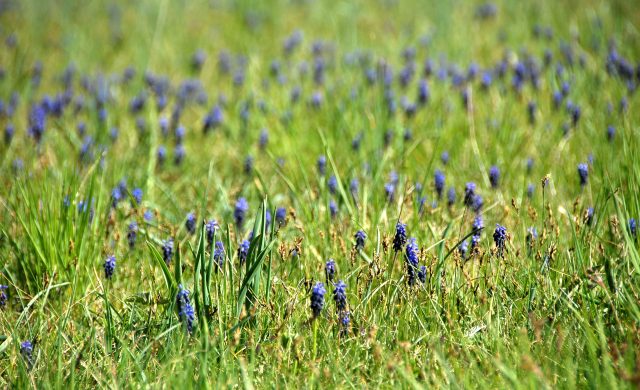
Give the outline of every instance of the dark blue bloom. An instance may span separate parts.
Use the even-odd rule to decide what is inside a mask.
[[[142,202],[143,192],[141,188],[135,188],[132,192],[131,194],[133,198],[134,202],[134,204],[132,205],[136,206],[140,205]]]
[[[408,282],[409,286],[413,286],[415,284],[418,268],[419,259],[418,258],[418,247],[415,238],[411,238],[408,243],[406,247],[406,254],[407,270]]]
[[[129,224],[128,228],[127,237],[128,243],[130,248],[133,249],[135,245],[137,236],[138,227],[137,223],[134,221]]]
[[[194,234],[196,229],[196,218],[194,214],[192,213],[188,213],[186,217],[185,226],[186,230],[191,234]]]
[[[170,238],[163,242],[162,250],[163,258],[163,259],[167,265],[171,262],[173,255],[173,251],[174,243],[172,238]]]
[[[157,150],[157,157],[158,165],[161,166],[163,165],[165,160],[166,160],[167,153],[166,148],[162,145],[160,145]]]
[[[193,333],[196,320],[194,308],[191,304],[189,296],[189,291],[185,289],[181,284],[177,293],[176,302],[178,314],[180,320],[184,325],[188,333]]]
[[[111,194],[111,206],[115,208],[122,198],[122,195],[119,187],[116,187],[112,189]]]
[[[473,232],[476,234],[480,234],[481,230],[484,229],[484,222],[482,216],[478,215],[477,215],[474,220],[473,225]]]
[[[220,227],[215,219],[213,219],[208,221],[205,224],[205,232],[207,240],[210,244],[213,244],[213,238],[214,240],[215,231]]]
[[[275,216],[276,222],[279,226],[283,226],[285,224],[286,220],[286,210],[284,207],[280,207],[276,209]]]
[[[532,169],[533,171],[534,162],[533,158],[530,157],[527,159],[526,166],[527,173],[531,173]]]
[[[332,198],[329,203],[329,208],[331,217],[334,218],[335,218],[338,212],[338,207],[336,203]]]
[[[531,199],[532,198],[534,194],[535,188],[534,184],[530,183],[527,186],[527,197]]]
[[[104,263],[104,267],[105,275],[106,279],[111,279],[115,270],[116,264],[116,260],[115,256],[112,255],[107,257]]]
[[[418,279],[422,284],[426,283],[426,279],[427,269],[425,265],[421,266],[420,267],[417,274]]]
[[[471,208],[473,209],[475,213],[479,213],[482,208],[484,203],[483,200],[482,196],[478,195],[475,195],[472,200]]]
[[[324,304],[324,298],[326,291],[323,283],[318,282],[313,286],[310,299],[311,303],[310,305],[314,318],[318,317],[323,308]]]
[[[318,158],[317,162],[317,166],[318,172],[321,176],[324,176],[326,171],[326,165],[327,161],[325,156],[323,155],[322,155]]]
[[[327,282],[328,283],[333,281],[336,273],[336,264],[334,260],[330,259],[326,262],[325,267],[325,274]]]
[[[493,188],[497,188],[499,186],[500,178],[500,172],[498,167],[494,165],[493,167],[492,165],[489,171],[489,177],[491,185]]]
[[[394,184],[389,182],[390,183],[386,183],[384,187],[385,191],[385,196],[387,200],[389,203],[393,202],[393,201],[395,197],[395,186]]]
[[[455,203],[456,199],[456,194],[455,189],[454,187],[450,187],[447,194],[447,203],[449,207],[453,205]]]
[[[180,165],[184,159],[186,153],[185,148],[182,144],[178,144],[175,148],[174,153],[174,164],[176,165]]]
[[[23,341],[20,346],[20,353],[24,360],[29,370],[30,369],[31,369],[33,365],[33,355],[32,357],[33,349],[33,345],[30,341],[26,340],[28,341]]]
[[[259,147],[262,149],[264,149],[268,143],[269,139],[269,134],[267,129],[262,129],[260,133],[259,140]]]
[[[152,221],[154,216],[154,214],[152,210],[151,209],[147,209],[144,213],[143,217],[145,221],[146,222],[148,223]]]
[[[348,333],[349,326],[350,322],[350,312],[345,310],[341,313],[340,314],[340,322],[342,326],[341,329],[340,334],[345,337]]]
[[[7,124],[5,128],[4,135],[4,140],[6,145],[9,145],[11,142],[13,138],[15,131],[13,124]]]
[[[327,183],[329,191],[331,194],[335,194],[337,186],[337,179],[335,175],[331,175]]]
[[[346,289],[347,285],[340,279],[334,286],[333,296],[336,306],[338,313],[346,309],[347,305]]]
[[[234,218],[237,226],[240,230],[243,227],[249,207],[247,200],[243,196],[237,200],[235,205],[234,214]]]
[[[365,242],[367,236],[365,232],[362,230],[358,230],[355,235],[356,249],[360,250],[364,248]]]
[[[439,170],[436,170],[434,178],[434,182],[436,191],[438,196],[438,199],[441,199],[445,184],[445,176],[443,172]]]
[[[0,285],[0,309],[5,307],[7,302],[8,298],[6,294],[6,289],[7,291],[8,287],[7,285]]]
[[[396,225],[396,230],[393,242],[393,248],[395,252],[402,251],[407,241],[406,225],[398,221]]]
[[[611,125],[607,127],[607,138],[610,142],[613,141],[615,134],[615,128]]]
[[[440,157],[443,165],[447,165],[449,161],[450,157],[448,152],[447,151],[443,151]]]
[[[351,194],[354,198],[358,198],[357,197],[359,189],[359,182],[357,178],[352,178],[350,182],[350,190]]]
[[[37,104],[32,107],[29,117],[28,134],[34,138],[38,144],[40,143],[45,129],[46,111],[41,105]]]
[[[222,241],[216,241],[215,246],[214,253],[213,258],[214,256],[214,261],[218,267],[218,268],[222,270],[224,266],[225,254],[225,250]]]
[[[460,255],[462,259],[466,259],[466,258],[468,254],[469,244],[467,240],[465,240],[460,244],[458,248]]]
[[[247,258],[249,252],[250,246],[250,241],[248,240],[243,240],[239,246],[238,249],[238,257],[240,265],[243,265]]]
[[[205,118],[203,125],[203,132],[206,133],[210,130],[214,129],[221,125],[223,121],[223,114],[222,110],[220,106],[215,106]]]
[[[636,238],[637,234],[637,223],[635,219],[634,218],[630,218],[628,222],[629,231],[631,235],[634,238]]]
[[[507,236],[507,231],[506,227],[496,224],[496,228],[493,235],[493,237],[496,247],[498,257],[503,257],[503,252],[505,248]]]
[[[248,175],[252,173],[253,169],[254,161],[253,157],[250,155],[249,155],[245,158],[244,163],[244,173]]]
[[[594,213],[594,209],[593,207],[589,207],[586,212],[585,221],[586,225],[589,226],[592,224],[593,220]]]
[[[470,206],[472,203],[475,196],[476,185],[472,182],[468,182],[465,187],[464,196],[464,202],[465,206]]]
[[[585,186],[587,184],[588,178],[588,165],[585,163],[580,163],[577,168],[581,186]]]

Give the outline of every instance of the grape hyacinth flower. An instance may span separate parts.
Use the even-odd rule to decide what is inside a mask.
[[[492,188],[496,188],[499,186],[500,176],[500,172],[497,166],[496,167],[495,165],[490,168],[489,173],[489,177]]]
[[[217,222],[215,219],[211,219],[205,223],[205,232],[207,240],[210,244],[213,244],[214,237],[216,229],[220,228],[219,227]]]
[[[173,251],[174,243],[173,238],[168,238],[170,239],[165,240],[163,244],[162,249],[163,259],[167,265],[169,265],[172,259],[173,255]]]
[[[357,178],[353,178],[350,182],[350,187],[349,187],[351,194],[354,199],[357,198],[359,190],[359,182]]]
[[[345,336],[349,333],[348,332],[350,321],[350,312],[348,311],[343,311],[340,315],[341,330],[340,331],[341,336]]]
[[[418,247],[415,238],[411,238],[408,243],[406,247],[407,274],[408,278],[408,282],[409,286],[413,286],[415,283],[418,265]]]
[[[529,199],[533,198],[534,193],[535,189],[535,188],[534,184],[530,183],[527,186],[527,196]]]
[[[28,341],[23,341],[20,346],[20,353],[24,360],[29,370],[30,369],[31,369],[33,365],[33,355],[32,357],[33,349],[33,345],[30,341],[26,340]]]
[[[340,312],[346,309],[347,305],[346,289],[347,285],[340,279],[334,286],[335,286],[333,293],[333,297],[336,305],[337,311]]]
[[[326,262],[325,267],[325,273],[327,284],[333,281],[334,278],[336,273],[336,265],[334,259],[330,259]]]
[[[507,231],[506,227],[496,224],[496,228],[493,235],[494,241],[496,246],[497,252],[498,257],[503,257],[503,253],[505,248],[507,236]]]
[[[395,252],[402,251],[407,241],[406,225],[398,221],[396,225],[396,230],[393,242],[393,248]]]
[[[335,218],[337,215],[338,211],[338,207],[336,203],[333,199],[331,199],[329,205],[329,209],[331,217],[331,218]]]
[[[390,183],[386,183],[384,187],[385,191],[385,195],[387,202],[392,203],[395,197],[395,188],[394,184],[389,182]]]
[[[580,185],[583,187],[587,184],[588,178],[588,165],[585,163],[580,163],[577,168],[580,181]]]
[[[162,145],[160,145],[157,150],[156,156],[157,158],[158,165],[161,167],[164,163],[166,159],[167,153],[166,147]]]
[[[142,202],[143,193],[142,189],[138,188],[136,188],[131,192],[134,202],[133,207],[140,205]]]
[[[191,304],[189,296],[189,291],[185,289],[182,285],[179,285],[179,290],[176,298],[176,302],[178,313],[179,319],[184,325],[188,333],[193,333],[195,321],[196,321],[194,308]]]
[[[482,196],[478,195],[475,195],[472,200],[472,202],[471,206],[475,213],[479,213],[483,206],[484,202]]]
[[[184,159],[186,152],[185,147],[181,144],[177,145],[176,146],[174,152],[174,164],[178,166],[179,165],[181,164]]]
[[[286,222],[286,209],[283,207],[279,207],[278,209],[277,207],[275,214],[276,224],[279,226],[284,226]]]
[[[0,309],[4,308],[8,299],[7,294],[6,296],[6,291],[8,288],[8,286],[6,285],[0,285]]]
[[[337,186],[337,179],[335,175],[332,175],[328,180],[327,184],[328,186],[329,191],[331,194],[335,194]]]
[[[114,273],[116,265],[116,260],[115,256],[112,255],[107,257],[104,263],[105,278],[107,279],[111,279]]]
[[[357,250],[361,250],[364,248],[365,242],[367,236],[365,232],[362,230],[358,230],[355,235],[356,248]]]
[[[637,235],[637,223],[635,219],[634,218],[630,218],[628,222],[629,231],[631,236],[635,239]]]
[[[317,162],[317,166],[318,172],[320,176],[324,176],[326,172],[326,165],[327,161],[325,156],[323,155],[322,155],[318,158]]]
[[[215,246],[214,253],[213,258],[214,256],[214,261],[219,269],[222,270],[224,266],[225,255],[224,246],[222,242],[223,241],[216,241]]]
[[[443,172],[439,170],[436,170],[434,178],[434,182],[436,191],[438,196],[438,199],[441,199],[443,191],[445,184],[445,176]]]
[[[593,207],[589,207],[586,211],[585,220],[585,222],[587,226],[591,226],[591,225],[593,221],[594,213],[594,209]]]
[[[194,214],[190,212],[190,213],[187,214],[185,223],[185,227],[189,234],[194,234],[196,229],[196,218]]]
[[[249,205],[247,201],[243,196],[236,201],[234,212],[234,216],[235,222],[239,229],[242,229],[246,218],[247,213],[249,209]]]
[[[464,196],[464,205],[469,207],[472,203],[475,196],[476,185],[472,182],[468,182],[465,187]]]
[[[441,154],[440,158],[443,165],[447,165],[449,161],[450,157],[448,152],[447,151],[443,151]]]
[[[460,255],[462,259],[466,259],[467,255],[468,255],[469,245],[468,240],[465,240],[460,244],[458,248]]]
[[[473,232],[476,234],[480,234],[480,233],[484,228],[484,222],[482,216],[479,215],[475,217],[473,224]]]
[[[248,240],[243,240],[239,246],[238,249],[238,253],[237,253],[240,265],[244,264],[247,258],[249,252],[250,246],[250,241]]]
[[[456,194],[455,189],[454,187],[450,187],[447,194],[447,203],[450,208],[453,204],[455,204],[456,198]]]
[[[419,268],[417,276],[419,281],[424,284],[425,282],[426,284],[426,277],[427,269],[424,265]]]
[[[128,227],[127,238],[130,250],[131,249],[133,249],[135,245],[137,236],[138,227],[137,223],[134,221],[130,223]]]
[[[324,304],[324,298],[326,291],[323,283],[317,282],[312,289],[310,300],[311,302],[310,306],[313,314],[314,319],[318,317],[323,308]]]
[[[612,142],[614,138],[615,134],[615,127],[614,127],[610,125],[610,126],[607,127],[607,138],[609,142]]]

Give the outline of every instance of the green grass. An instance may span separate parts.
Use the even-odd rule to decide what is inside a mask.
[[[364,388],[631,388],[638,386],[640,331],[640,245],[627,228],[628,219],[640,217],[640,150],[637,94],[628,94],[628,111],[618,111],[619,100],[628,93],[624,82],[604,71],[608,43],[614,37],[620,54],[636,65],[640,54],[640,11],[629,1],[499,2],[496,18],[484,21],[474,18],[476,2],[320,1],[122,1],[56,2],[28,0],[10,3],[9,11],[0,15],[0,37],[16,32],[16,48],[0,47],[0,63],[6,74],[0,81],[0,99],[6,103],[15,90],[21,99],[13,120],[0,115],[0,127],[15,124],[14,141],[0,146],[0,284],[9,286],[7,306],[0,310],[0,386],[21,388],[268,387]],[[416,47],[417,76],[426,58],[458,64],[463,72],[472,60],[484,70],[507,55],[511,66],[530,53],[540,62],[545,49],[553,50],[554,65],[541,69],[539,90],[526,83],[519,95],[511,89],[511,73],[486,91],[471,83],[472,111],[463,109],[459,91],[431,75],[429,104],[410,119],[401,114],[400,97],[415,101],[418,77],[404,91],[396,81],[406,46]],[[160,116],[171,116],[175,95],[160,115],[151,94],[141,115],[149,130],[139,133],[128,103],[144,88],[143,73],[166,75],[174,90],[187,78],[199,78],[208,94],[207,105],[189,104],[182,113],[187,155],[181,166],[173,165],[173,137],[164,140],[159,131]],[[27,134],[29,104],[60,92],[60,75],[71,62],[76,66],[75,94],[84,96],[88,108],[75,115],[69,107],[61,118],[48,118],[44,139],[38,147]],[[324,263],[331,257],[337,262],[338,278],[346,281],[351,324],[343,335],[329,286],[322,315],[313,321],[308,299],[314,282],[325,282]],[[365,86],[364,67],[348,64],[345,55],[368,52],[371,67],[383,59],[393,66],[398,114],[387,115],[382,85]],[[427,266],[427,282],[408,287],[404,255],[392,252],[393,230],[400,219],[420,245],[420,264]],[[456,249],[470,235],[474,214],[462,205],[462,189],[473,180],[484,199],[485,230],[477,253],[465,261]],[[564,80],[571,81],[570,99],[582,108],[582,117],[566,138],[560,127],[570,119],[565,109],[553,110],[551,96]],[[232,75],[221,75],[217,63],[220,50],[246,57],[245,85],[234,88]],[[102,77],[110,91],[106,124],[98,120],[95,100],[80,85],[84,74],[94,83]],[[177,314],[176,297],[180,284],[188,289],[198,318],[193,335],[188,335]],[[316,38],[330,43],[325,86],[314,86],[311,47]],[[445,198],[432,210],[434,170],[445,170],[447,185],[455,187],[459,201],[448,209]],[[122,178],[144,191],[142,206],[132,208],[130,195],[113,210],[109,194]],[[214,240],[224,242],[227,261],[218,270],[201,221],[215,218],[220,224]],[[221,94],[227,96],[224,125],[204,136],[201,122]],[[564,77],[556,77],[555,61],[562,60],[561,42],[570,43],[585,64],[566,67]],[[75,129],[82,120],[95,142],[93,159],[80,163],[79,150],[84,140]],[[296,29],[304,31],[303,45],[287,61],[282,58],[282,41]],[[507,227],[509,236],[505,258],[496,257],[492,235],[496,222]],[[243,231],[234,224],[233,208],[238,197],[246,197],[251,207]],[[278,207],[288,208],[287,226],[275,230],[266,226],[266,212]],[[280,58],[288,83],[281,85],[268,75],[272,59]],[[400,175],[394,202],[386,202],[384,186],[393,170]],[[588,184],[581,189],[575,167],[593,155]],[[252,230],[253,237],[246,263],[240,266],[236,249]],[[200,48],[208,55],[201,73],[190,70],[191,55]],[[162,257],[162,241],[173,236],[175,257],[167,267]],[[103,260],[113,253],[118,260],[113,280],[104,279]],[[501,186],[492,191],[487,173],[492,164],[501,167]],[[31,68],[40,59],[44,72],[40,88],[31,87]],[[535,24],[554,29],[553,41],[532,38]],[[20,342],[33,341],[33,369],[20,354]],[[135,248],[128,249],[127,229],[132,220],[140,225]],[[427,202],[425,213],[420,214],[415,182],[423,183]],[[196,234],[189,235],[184,224],[188,211],[198,215]],[[138,73],[127,86],[115,81],[128,65]],[[365,249],[355,250],[354,233],[361,228],[368,234]],[[318,89],[325,95],[322,108],[315,110],[306,103]],[[159,169],[155,152],[160,144],[168,148],[167,162]],[[529,124],[526,105],[531,99],[537,103],[537,122]],[[258,140],[261,128],[269,129],[269,145],[261,151]],[[327,176],[317,175],[316,159],[327,156]],[[291,87],[300,86],[303,98],[295,106],[290,103]],[[245,156],[254,156],[254,173],[242,173]],[[529,247],[525,233],[535,226],[540,237]],[[337,177],[337,194],[329,195],[327,177]],[[348,189],[354,177],[361,183],[356,200]],[[395,135],[389,147],[383,148],[383,135],[389,128]],[[246,123],[239,116],[246,100],[252,104]],[[605,139],[608,124],[618,131],[612,144]],[[351,140],[363,131],[360,150],[351,150]],[[108,129],[118,126],[120,137],[112,145]],[[333,220],[328,205],[333,198],[340,208]],[[590,227],[584,219],[588,207],[596,210]],[[24,160],[24,169],[16,173],[12,166],[16,158]],[[310,73],[303,79],[297,70],[304,60]],[[451,155],[446,168],[439,160],[443,150]],[[529,182],[537,188],[531,200],[525,194]],[[412,129],[413,139],[403,142],[404,128]],[[142,214],[150,209],[155,218],[146,224]],[[536,161],[530,174],[525,167],[529,156]],[[84,212],[77,207],[82,200],[90,203]]]

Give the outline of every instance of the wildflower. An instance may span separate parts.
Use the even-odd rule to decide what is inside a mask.
[[[475,195],[473,198],[471,206],[474,211],[474,212],[479,213],[483,206],[484,202],[482,196],[478,195]]]
[[[464,196],[464,202],[465,206],[470,206],[472,203],[475,196],[476,185],[472,182],[468,182],[465,187]]]
[[[586,212],[585,218],[585,222],[587,226],[591,226],[591,225],[593,221],[594,212],[594,208],[593,207],[589,207]]]
[[[329,207],[331,218],[335,218],[338,212],[338,207],[336,203],[333,199],[331,199],[329,205]]]
[[[205,232],[207,240],[210,244],[212,244],[214,239],[215,231],[219,228],[218,224],[216,220],[213,219],[208,221],[205,224]]]
[[[282,226],[286,223],[286,210],[284,207],[280,207],[276,209],[275,216],[276,221],[277,225]]]
[[[215,244],[214,254],[213,257],[214,257],[214,261],[217,265],[219,269],[223,269],[224,265],[225,255],[224,246],[222,242],[223,241],[217,241]]]
[[[449,207],[453,205],[455,203],[456,199],[456,194],[455,189],[454,187],[450,187],[447,194],[447,203]]]
[[[28,134],[35,139],[36,143],[40,143],[45,130],[46,111],[41,105],[37,104],[32,107],[29,117]]]
[[[340,279],[336,284],[333,292],[333,296],[338,312],[345,310],[347,305],[346,289],[347,285]]]
[[[393,201],[395,197],[395,187],[393,183],[386,183],[384,187],[385,191],[385,195],[387,200],[389,203],[393,202]]]
[[[13,138],[15,131],[15,129],[13,125],[11,124],[7,124],[5,128],[4,137],[5,144],[8,145],[10,144]]]
[[[416,276],[418,265],[418,247],[415,238],[411,238],[408,243],[406,247],[406,254],[407,268],[408,282],[409,286],[413,286],[415,284]]]
[[[348,329],[350,322],[350,312],[345,310],[341,314],[340,322],[342,326],[340,333],[342,336],[346,336],[348,333]]]
[[[132,192],[132,196],[134,200],[134,206],[140,205],[142,201],[143,193],[142,189],[138,188],[135,188]]]
[[[534,193],[535,189],[535,188],[534,184],[530,183],[527,186],[527,196],[529,199],[533,198]]]
[[[6,291],[8,288],[8,286],[6,285],[0,285],[0,308],[4,308],[8,299],[7,294],[6,296]]]
[[[145,221],[145,222],[149,223],[153,220],[154,214],[152,210],[150,209],[148,209],[144,212],[143,217]]]
[[[116,260],[115,256],[112,255],[107,257],[105,261],[104,266],[105,275],[106,279],[111,279],[115,270],[116,264]]]
[[[324,305],[324,298],[326,291],[323,283],[317,282],[312,289],[311,298],[310,297],[311,304],[311,308],[314,318],[318,317]]]
[[[634,218],[630,218],[628,223],[629,231],[631,235],[634,238],[636,238],[637,234],[637,224],[635,219]]]
[[[484,228],[484,222],[482,216],[479,215],[475,217],[473,224],[473,232],[477,234],[479,234]]]
[[[133,249],[135,245],[137,235],[138,227],[137,223],[134,221],[129,224],[128,229],[127,238],[130,249]]]
[[[171,262],[173,255],[173,251],[174,243],[172,238],[170,238],[165,241],[164,242],[162,248],[163,259],[167,265]]]
[[[496,228],[493,236],[497,251],[497,255],[500,257],[503,257],[503,250],[504,252],[507,236],[507,232],[506,227],[496,224]]]
[[[398,221],[396,225],[396,230],[393,242],[393,248],[395,252],[402,251],[407,241],[406,225]]]
[[[447,165],[449,161],[450,157],[449,158],[449,153],[447,151],[443,151],[440,157],[443,165]]]
[[[435,187],[439,200],[442,196],[442,194],[445,184],[445,176],[443,172],[439,170],[436,170],[434,179]]]
[[[607,138],[609,142],[613,141],[615,134],[615,128],[611,125],[607,127]]]
[[[245,158],[244,163],[244,173],[248,175],[252,173],[253,169],[254,161],[253,157],[250,155],[249,155]]]
[[[20,353],[25,361],[28,368],[31,369],[33,365],[33,355],[32,357],[33,349],[33,345],[30,341],[26,340],[28,341],[23,341],[20,346]]]
[[[325,156],[323,155],[322,155],[318,158],[317,163],[317,167],[319,175],[324,176],[326,171],[326,165],[327,161]]]
[[[329,191],[331,194],[335,194],[337,186],[337,179],[335,175],[332,175],[329,179],[327,183]]]
[[[205,134],[210,130],[214,129],[221,125],[223,121],[223,114],[222,110],[219,106],[215,106],[205,118],[203,125],[203,131]]]
[[[580,181],[580,185],[584,187],[587,183],[588,177],[588,165],[585,163],[580,163],[577,168]]]
[[[167,152],[165,147],[162,145],[160,145],[157,150],[157,154],[156,154],[159,167],[160,165],[161,167],[164,163],[166,159]]]
[[[325,267],[325,274],[327,282],[327,283],[332,282],[334,278],[336,273],[336,265],[334,259],[330,259],[326,262]]]
[[[468,254],[469,244],[467,240],[465,240],[460,244],[458,248],[460,255],[462,259],[466,259],[466,258]]]
[[[180,165],[184,159],[186,152],[185,148],[182,144],[178,144],[175,148],[174,153],[174,164],[176,165]]]
[[[250,246],[250,241],[248,240],[243,240],[238,248],[238,257],[240,265],[244,264],[247,258],[249,252]]]
[[[246,217],[246,215],[249,209],[249,205],[247,201],[244,197],[240,197],[237,201],[235,205],[234,214],[234,218],[237,226],[240,230],[244,224]]]
[[[424,284],[425,282],[426,284],[426,273],[427,269],[424,265],[419,268],[417,276],[419,281]]]
[[[495,165],[490,168],[489,173],[489,177],[491,185],[493,188],[497,188],[499,185],[500,176],[500,172],[497,166],[496,167]]]
[[[367,235],[366,234],[363,230],[358,230],[355,235],[356,249],[359,250],[363,249]]]
[[[185,227],[188,232],[188,233],[193,234],[195,233],[196,225],[196,218],[194,214],[190,212],[190,213],[187,214],[185,223]]]
[[[176,302],[178,313],[179,318],[184,325],[188,333],[193,333],[195,321],[196,321],[194,308],[191,304],[189,296],[189,291],[185,289],[182,285],[179,285],[179,290],[176,298]]]
[[[115,208],[119,202],[122,199],[122,195],[119,188],[117,187],[116,187],[112,189],[111,194],[112,207]]]
[[[356,198],[358,194],[359,188],[359,182],[357,178],[353,178],[350,182],[350,191],[353,197]]]

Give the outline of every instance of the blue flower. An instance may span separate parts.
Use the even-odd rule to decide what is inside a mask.
[[[138,227],[137,223],[134,221],[129,224],[128,229],[127,238],[130,249],[133,249],[135,245],[137,235]]]
[[[500,172],[497,166],[496,167],[495,165],[490,168],[489,173],[489,177],[491,185],[493,188],[497,188],[499,186],[500,176]]]
[[[337,179],[335,175],[331,175],[327,183],[329,191],[331,194],[335,194],[337,186]]]
[[[334,259],[330,259],[326,262],[325,267],[325,274],[327,282],[327,283],[332,282],[334,278],[336,273],[336,265]]]
[[[443,189],[444,191],[445,181],[445,176],[443,172],[439,170],[436,170],[434,178],[434,182],[436,191],[439,199],[442,197]]]
[[[0,285],[0,308],[4,308],[8,299],[7,294],[6,296],[6,291],[8,288],[8,286],[6,285]]]
[[[455,189],[454,187],[450,187],[447,194],[447,203],[449,207],[453,205],[455,203],[456,199],[456,194]]]
[[[284,207],[280,207],[276,209],[275,216],[276,222],[279,226],[283,226],[286,222],[286,210]]]
[[[345,310],[347,305],[346,289],[347,285],[340,279],[334,286],[333,296],[338,312]]]
[[[174,243],[172,238],[170,238],[163,242],[162,250],[163,258],[163,259],[167,265],[171,262],[173,255],[173,251]]]
[[[448,152],[447,151],[443,151],[440,157],[443,165],[447,165],[449,161],[450,157]]]
[[[205,223],[205,232],[207,240],[210,244],[213,244],[213,238],[214,240],[215,231],[220,227],[215,219],[211,219]]]
[[[317,167],[319,175],[324,176],[326,171],[326,165],[327,161],[325,156],[324,155],[320,155],[317,161]]]
[[[105,275],[106,279],[111,279],[115,270],[116,264],[116,260],[115,256],[112,255],[107,257],[105,261],[104,266]]]
[[[422,265],[424,266],[420,266],[417,276],[419,281],[424,284],[425,282],[426,284],[426,278],[427,270],[426,266]]]
[[[243,240],[239,246],[238,249],[238,257],[240,265],[244,264],[247,258],[249,252],[250,246],[250,241],[248,240]]]
[[[188,213],[186,217],[185,226],[186,230],[191,234],[194,234],[196,229],[196,218],[194,214],[192,213]]]
[[[329,209],[331,217],[331,218],[335,218],[337,215],[338,211],[338,207],[336,203],[332,198],[329,203]]]
[[[140,205],[142,201],[143,193],[142,189],[138,188],[135,188],[132,192],[132,196],[134,200],[134,206]]]
[[[224,267],[225,253],[224,246],[222,242],[223,241],[218,241],[215,243],[214,256],[213,254],[214,261],[221,271]]]
[[[20,353],[25,361],[28,368],[29,369],[31,369],[33,365],[33,355],[32,357],[33,349],[33,345],[30,341],[26,340],[28,341],[23,341],[20,346]]]
[[[479,213],[483,206],[484,202],[482,196],[478,195],[475,195],[472,200],[472,202],[471,206],[474,211],[474,212]]]
[[[234,218],[237,226],[241,229],[244,224],[248,210],[249,210],[249,205],[247,201],[244,197],[240,197],[237,201],[235,205],[234,214]]]
[[[588,179],[588,165],[585,163],[580,163],[577,168],[580,181],[580,185],[584,187],[587,183]]]
[[[629,231],[632,237],[635,238],[636,238],[637,234],[637,224],[635,219],[634,218],[630,218],[628,222]]]
[[[194,325],[196,321],[195,312],[191,304],[189,296],[189,291],[185,289],[182,285],[179,285],[179,290],[176,297],[176,302],[178,313],[180,320],[184,325],[188,333],[193,333],[194,329]]]
[[[386,183],[384,187],[386,200],[390,203],[394,201],[395,195],[395,186],[393,183],[389,182],[390,183]]]
[[[393,248],[395,252],[402,251],[407,241],[406,225],[398,221],[396,225],[396,230],[393,242]]]
[[[610,126],[607,127],[607,138],[610,142],[613,141],[615,134],[615,127],[614,127],[610,125]]]
[[[472,182],[468,182],[465,187],[464,196],[464,202],[465,206],[471,206],[474,198],[475,196],[476,185]]]
[[[478,215],[477,215],[474,220],[473,225],[473,232],[477,234],[479,234],[484,228],[484,222],[482,216]]]
[[[418,247],[415,238],[411,238],[408,243],[406,247],[406,254],[407,270],[408,282],[409,286],[414,286],[416,278],[418,269],[418,264],[419,260],[418,257]]]
[[[507,232],[506,227],[496,224],[496,228],[494,232],[493,237],[496,247],[498,256],[503,258],[503,252],[505,248],[507,236]]]
[[[367,236],[365,232],[362,230],[358,230],[355,235],[356,249],[360,250],[364,248],[365,242]]]
[[[467,239],[460,244],[458,248],[460,255],[462,259],[466,259],[466,258],[468,254],[469,244]]]
[[[535,189],[535,188],[534,184],[530,183],[527,186],[527,196],[529,199],[533,198],[534,193]]]
[[[312,289],[310,300],[312,304],[310,304],[314,319],[317,318],[322,310],[324,305],[324,298],[326,291],[323,283],[317,282]]]

